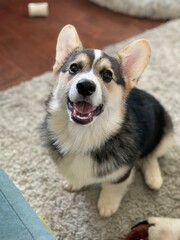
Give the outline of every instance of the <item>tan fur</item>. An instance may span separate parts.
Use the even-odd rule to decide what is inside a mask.
[[[99,75],[99,71],[100,73],[104,68],[107,69],[112,70],[112,68],[111,64],[109,60],[105,58],[103,58],[98,61],[97,62],[95,66],[94,66],[96,74]]]

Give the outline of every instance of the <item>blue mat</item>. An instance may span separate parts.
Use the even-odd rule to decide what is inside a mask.
[[[11,181],[4,171],[0,169],[0,240],[55,240],[55,238],[49,231],[41,221],[36,214],[16,187]]]

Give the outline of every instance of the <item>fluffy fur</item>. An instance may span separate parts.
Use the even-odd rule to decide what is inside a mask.
[[[136,163],[140,164],[145,177],[146,182],[152,189],[159,189],[162,183],[162,178],[158,163],[158,158],[165,154],[173,139],[171,118],[159,102],[151,95],[135,87],[139,78],[144,70],[149,61],[150,51],[149,43],[143,39],[135,42],[118,52],[116,56],[109,56],[100,50],[88,49],[83,49],[82,44],[74,27],[68,24],[59,34],[56,51],[56,61],[54,66],[54,70],[57,75],[57,80],[47,103],[47,114],[44,126],[44,135],[48,143],[55,151],[56,155],[55,159],[61,173],[66,179],[64,186],[67,190],[77,190],[90,184],[98,183],[102,183],[102,190],[98,202],[98,208],[101,216],[107,217],[116,212],[125,193],[129,184],[131,183]]]

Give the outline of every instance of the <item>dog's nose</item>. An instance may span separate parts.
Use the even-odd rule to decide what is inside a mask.
[[[92,95],[95,91],[96,90],[96,86],[94,82],[89,80],[81,80],[77,83],[76,88],[77,86],[77,90],[79,94],[84,96],[84,97]]]

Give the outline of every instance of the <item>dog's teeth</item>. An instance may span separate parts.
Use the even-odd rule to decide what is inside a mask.
[[[73,111],[73,116],[78,119],[83,120],[87,120],[91,118],[92,117],[92,113],[86,114],[82,115],[84,114],[78,113],[74,108]]]
[[[91,118],[92,117],[92,113],[89,113],[88,116],[88,118]]]
[[[78,118],[81,119],[85,119],[83,120],[89,119],[89,116],[81,116],[77,115]]]

